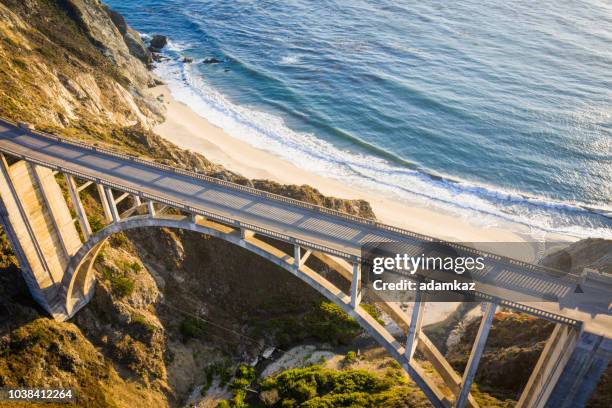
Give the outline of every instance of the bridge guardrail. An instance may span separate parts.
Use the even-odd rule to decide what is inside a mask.
[[[91,145],[84,142],[59,136],[36,130],[26,130],[32,133],[61,143],[68,144],[87,150],[138,163],[142,165],[200,180],[230,189],[261,197],[344,219],[397,234],[429,242],[442,242],[452,247],[488,258],[510,265],[519,266],[532,271],[557,276],[561,275],[569,277],[577,283],[581,277],[566,273],[556,269],[533,264],[469,247],[461,244],[443,241],[429,236],[379,222],[371,220],[290,198],[208,176],[192,171],[176,168],[139,157],[118,152],[110,148]],[[13,121],[0,117],[0,120],[19,128],[19,125]],[[132,189],[124,186],[116,185],[118,189],[125,191]],[[39,163],[47,167],[53,167],[48,163]],[[132,194],[142,195],[141,191],[136,193],[132,190]],[[89,176],[84,177],[76,175],[85,179],[92,180]],[[25,160],[33,161],[28,158],[24,157]]]

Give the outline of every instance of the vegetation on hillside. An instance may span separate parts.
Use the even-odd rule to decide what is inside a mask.
[[[255,336],[265,334],[273,337],[277,345],[282,348],[287,348],[308,339],[335,344],[347,345],[358,335],[362,333],[362,328],[356,321],[345,313],[340,307],[329,301],[312,302],[306,305],[292,305],[290,301],[279,301],[269,302],[261,306],[253,323]],[[379,318],[379,312],[371,305],[363,304],[362,307],[375,318]]]
[[[377,407],[400,408],[428,406],[414,385],[405,376],[399,366],[393,365],[380,373],[354,369],[336,370],[325,368],[321,365],[314,365],[308,367],[288,370],[278,375],[257,383],[252,369],[244,368],[236,373],[236,378],[232,384],[233,399],[219,403],[218,407],[244,408],[249,407],[274,407],[331,408],[348,407],[373,408]],[[257,392],[252,388],[258,388]]]

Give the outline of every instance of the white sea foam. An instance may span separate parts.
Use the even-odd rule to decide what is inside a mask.
[[[284,65],[294,65],[300,62],[300,57],[297,55],[289,55],[282,57],[280,63]]]
[[[169,50],[178,53],[179,53],[190,47],[189,43],[169,38],[166,47]]]
[[[235,104],[208,84],[204,79],[191,71],[191,67],[176,60],[170,60],[156,66],[156,73],[165,80],[175,98],[188,105],[197,113],[236,138],[288,160],[305,170],[341,180],[346,183],[403,200],[417,201],[427,206],[436,205],[459,216],[487,225],[496,225],[502,220],[516,222],[544,231],[563,233],[577,237],[599,237],[612,238],[612,229],[604,225],[587,225],[589,214],[576,203],[563,203],[535,197],[526,198],[518,192],[500,190],[493,187],[465,182],[453,183],[446,180],[438,180],[418,171],[396,166],[381,158],[340,149],[328,142],[308,133],[298,133],[287,127],[281,118],[250,107]],[[584,222],[571,219],[573,213]],[[173,43],[172,49],[180,47]],[[603,212],[612,210],[602,208]]]

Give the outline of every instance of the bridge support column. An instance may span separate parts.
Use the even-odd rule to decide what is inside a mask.
[[[553,389],[563,368],[569,359],[569,355],[566,350],[573,348],[579,336],[579,331],[565,325],[556,324],[537,362],[517,404],[517,408],[542,408]]]
[[[242,240],[245,240],[254,236],[254,232],[249,230],[245,228],[240,228],[240,236]]]
[[[483,353],[486,342],[493,320],[495,314],[496,304],[487,302],[484,307],[484,313],[471,352],[467,365],[465,369],[462,381],[461,389],[455,405],[456,408],[462,408],[466,405],[472,384],[474,380],[480,359]]]
[[[148,212],[150,217],[155,217],[156,213],[154,203],[151,199],[147,203]]]
[[[109,187],[104,187],[105,193],[109,207],[113,223],[114,222],[119,222],[120,220],[120,216],[118,212],[115,199],[111,188]]]
[[[55,285],[55,280],[51,271],[48,265],[39,241],[34,231],[33,225],[30,222],[29,215],[25,209],[12,178],[11,169],[4,154],[0,153],[0,166],[2,174],[3,182],[9,190],[7,197],[6,204],[12,204],[19,215],[19,225],[15,225],[15,228],[25,232],[35,252],[35,256],[31,258],[36,258],[41,267],[49,277],[51,282]],[[9,210],[7,207],[7,221],[11,223]],[[20,248],[27,251],[27,248],[22,247]],[[33,268],[30,269],[35,272]],[[46,304],[46,302],[41,304]]]
[[[409,362],[411,360],[416,349],[419,334],[421,331],[422,322],[424,313],[424,305],[425,307],[424,295],[419,289],[415,293],[415,299],[410,322],[408,330],[405,348],[405,355]]]
[[[549,381],[540,387],[544,392],[547,388],[551,390],[550,395],[544,400],[536,401],[537,405],[528,406],[551,408],[566,408],[583,407],[587,403],[601,376],[606,369],[612,357],[612,339],[586,332],[580,333],[576,328],[570,328],[569,336],[561,336],[561,355],[555,359],[557,363],[547,365],[547,370],[542,376]]]
[[[19,200],[10,176],[9,166],[4,155],[0,153],[0,166],[1,170],[0,191],[7,187],[10,193],[6,198],[0,195],[0,220],[8,240],[19,263],[20,268],[25,281],[33,298],[46,309],[50,310],[47,300],[42,292],[36,276],[26,254],[25,248],[21,244],[16,228],[20,225],[13,225],[8,207],[11,200],[18,207],[18,211],[22,219],[22,223],[29,232],[32,228],[25,225],[28,221],[24,216],[24,212],[20,205]],[[48,275],[52,278],[52,274]],[[8,197],[12,198],[9,201]]]
[[[312,253],[312,250],[308,249],[307,249],[305,253],[301,256],[299,263],[300,267],[305,264],[308,259]]]
[[[99,184],[96,184],[96,186],[105,217],[106,221],[108,222],[112,222],[113,220],[112,214],[110,208],[108,200],[105,193],[105,189],[103,185]]]
[[[358,307],[361,301],[361,263],[356,259],[353,263],[353,269],[351,283],[351,306],[355,309]]]
[[[140,206],[142,204],[141,199],[138,195],[133,195],[134,202],[136,207]]]
[[[67,184],[70,194],[77,216],[81,230],[86,242],[91,237],[92,231],[79,195],[78,189],[75,180],[73,176],[69,174],[65,174]]]
[[[312,250],[308,249],[302,256],[302,248],[298,245],[294,245],[294,266],[297,271],[301,266],[305,264],[305,263],[312,253]]]
[[[50,213],[51,217],[50,217],[54,227],[56,229],[58,238],[62,249],[67,256],[71,256],[73,252],[66,241],[66,238],[64,234],[64,226],[59,223],[60,216],[57,214],[59,205],[53,205],[57,203],[54,199],[58,200],[52,193],[47,190],[48,185],[45,184],[44,174],[41,174],[42,167],[41,167],[32,164],[33,174],[36,179],[39,186],[41,195]],[[48,177],[55,177],[52,173]],[[60,195],[60,197],[64,198]]]
[[[301,249],[299,245],[294,245],[294,259],[293,266],[295,271],[298,271],[300,266],[301,253]]]

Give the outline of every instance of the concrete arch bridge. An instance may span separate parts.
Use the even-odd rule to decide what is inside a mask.
[[[411,314],[404,313],[396,303],[380,301],[378,305],[406,332],[399,340],[359,306],[362,298],[361,247],[366,242],[398,241],[418,249],[424,243],[438,240],[398,228],[190,172],[179,170],[106,149],[35,131],[27,126],[0,120],[0,220],[17,257],[32,296],[56,319],[69,319],[91,299],[96,287],[92,266],[101,247],[112,234],[136,228],[181,228],[213,236],[244,248],[283,268],[315,289],[350,315],[399,362],[435,407],[478,407],[470,391],[496,309],[503,307],[524,312],[555,322],[555,328],[519,400],[520,407],[577,407],[585,404],[607,365],[612,353],[612,319],[608,308],[612,286],[607,276],[588,276],[560,275],[551,270],[497,255],[474,250],[492,266],[486,271],[496,282],[477,294],[483,304],[484,315],[465,371],[458,374],[421,330],[425,302],[418,291]],[[85,189],[96,195],[104,211],[106,224],[100,231],[93,232],[80,196]],[[345,292],[307,265],[314,256],[350,283],[350,290]],[[543,296],[552,291],[556,294],[557,302],[515,302],[512,294]],[[431,375],[414,356],[417,350],[435,369]],[[575,290],[579,283],[592,301],[586,303]],[[65,198],[58,183],[61,178],[65,180],[70,198]],[[291,254],[282,250],[288,243],[293,249]],[[68,200],[77,215],[70,214]],[[127,202],[133,204],[120,212]]]

